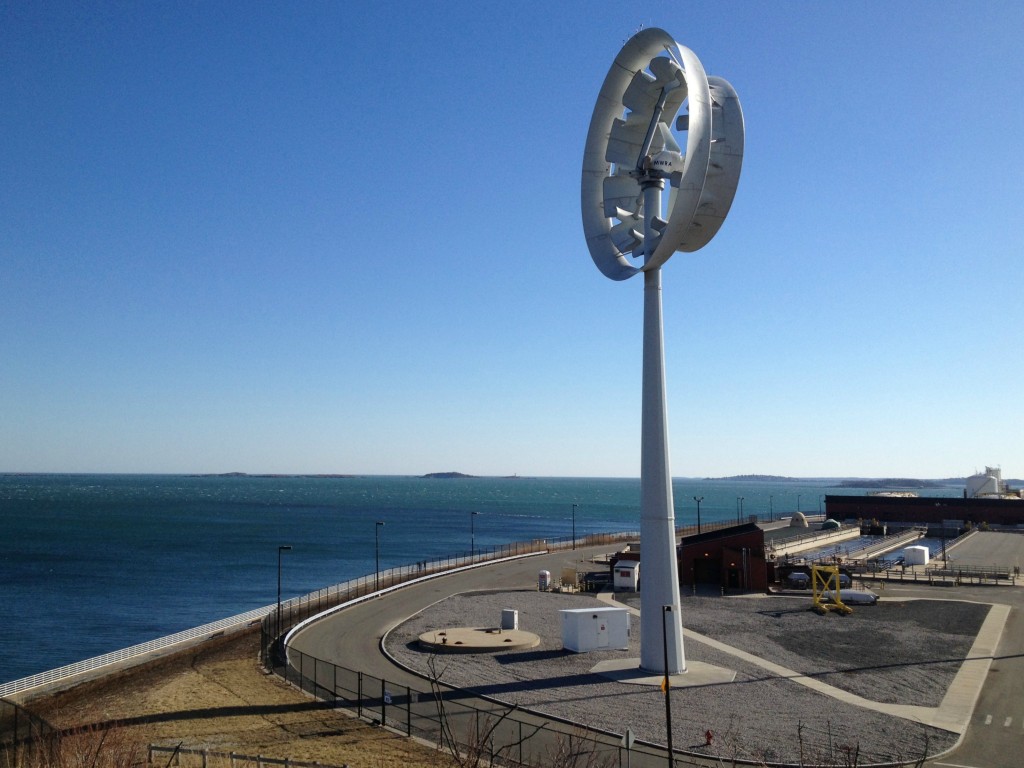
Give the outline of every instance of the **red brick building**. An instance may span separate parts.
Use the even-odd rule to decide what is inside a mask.
[[[677,554],[680,583],[684,585],[703,584],[719,585],[727,589],[765,591],[768,585],[768,565],[765,558],[764,532],[753,522],[684,537],[677,548]]]

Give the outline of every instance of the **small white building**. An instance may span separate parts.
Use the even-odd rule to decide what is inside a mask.
[[[640,570],[640,561],[621,560],[616,563],[614,568],[613,587],[614,591],[637,591],[639,588]]]
[[[568,609],[561,610],[563,646],[565,649],[579,653],[597,650],[627,650],[629,646],[630,617],[627,608],[607,607]]]
[[[930,553],[928,547],[919,545],[909,546],[904,549],[904,563],[907,565],[928,565]]]

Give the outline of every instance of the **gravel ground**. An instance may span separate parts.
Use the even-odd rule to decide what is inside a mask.
[[[988,611],[987,605],[953,601],[906,601],[859,607],[848,617],[810,613],[808,598],[764,597],[684,597],[683,626],[801,673],[818,675],[829,684],[874,701],[937,706]],[[415,638],[424,631],[454,626],[498,626],[502,608],[518,609],[520,628],[540,635],[541,645],[528,651],[487,654],[447,654],[436,657],[435,668],[445,682],[506,702],[619,733],[630,727],[638,739],[664,744],[664,699],[659,689],[615,682],[589,671],[599,660],[640,657],[636,620],[630,650],[578,654],[562,651],[560,609],[604,605],[592,596],[517,591],[471,593],[450,598],[421,611],[390,633],[386,640],[387,651],[407,666],[426,675],[430,655],[420,650]],[[734,683],[672,689],[673,737],[676,749],[755,761],[848,764],[851,751],[858,750],[860,764],[892,761],[945,751],[956,742],[955,734],[838,701],[697,641],[686,643],[686,658],[736,670]],[[712,747],[703,747],[708,728],[715,733]]]

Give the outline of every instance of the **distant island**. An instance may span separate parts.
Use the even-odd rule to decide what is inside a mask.
[[[902,478],[888,478],[884,479],[853,479],[843,480],[837,487],[847,488],[903,489],[908,488],[927,489],[947,487],[948,483],[939,481]]]
[[[472,478],[477,476],[456,472],[437,472],[433,473],[430,473],[420,476],[424,479],[451,479]]]

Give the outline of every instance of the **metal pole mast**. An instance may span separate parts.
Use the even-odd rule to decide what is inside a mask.
[[[644,272],[644,298],[641,457],[641,669],[673,674],[685,671],[675,534],[674,507],[669,458],[662,308],[661,269],[657,268]],[[653,225],[653,219],[660,214],[664,180],[647,175],[641,181],[644,197],[645,249],[650,256],[658,234]],[[663,606],[671,607],[663,621]],[[659,638],[663,633],[665,638],[663,650]]]

